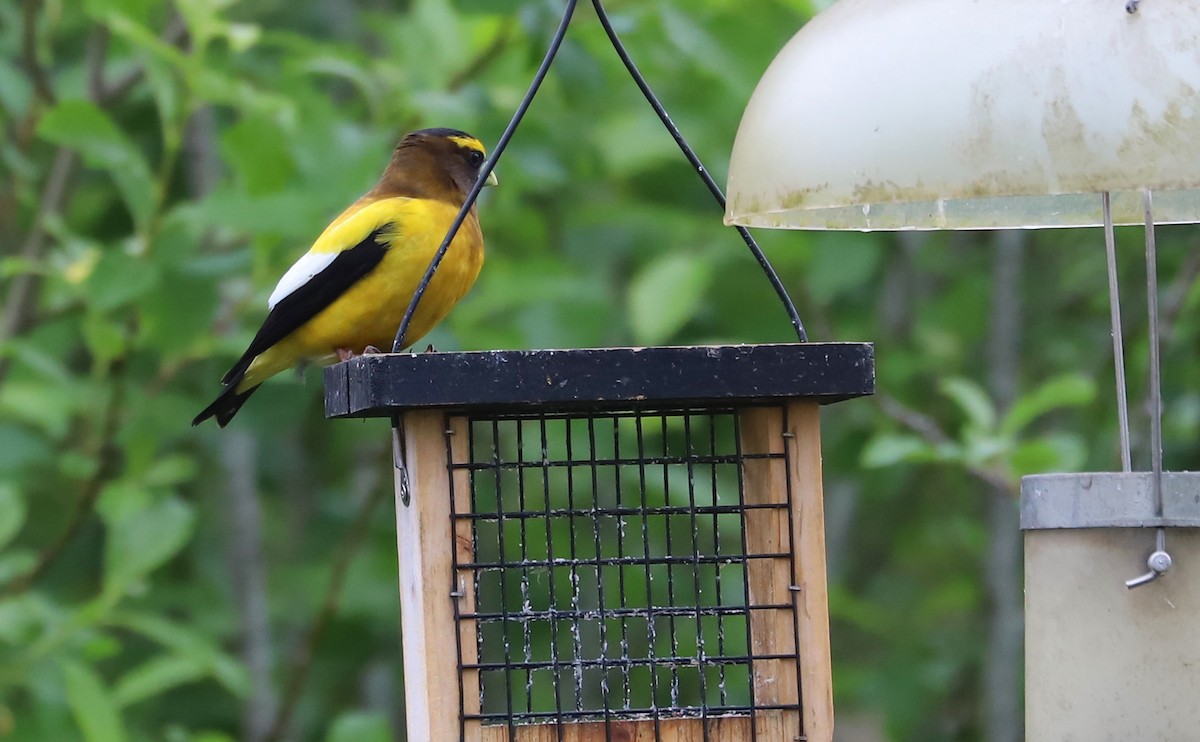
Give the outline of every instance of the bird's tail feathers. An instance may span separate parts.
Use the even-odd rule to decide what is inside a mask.
[[[196,426],[210,417],[215,417],[219,427],[224,428],[232,419],[246,401],[260,386],[256,385],[242,392],[237,392],[237,383],[230,385],[208,406],[193,419],[192,425]]]
[[[228,386],[236,386],[242,379],[259,353],[252,347],[245,352],[221,378],[221,383]]]

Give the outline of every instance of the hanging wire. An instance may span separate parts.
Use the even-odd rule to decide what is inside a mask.
[[[1111,194],[1106,191],[1101,194],[1107,259],[1109,294],[1118,409],[1118,419],[1122,465],[1122,471],[1129,474],[1132,470],[1128,404],[1120,302],[1115,245],[1114,228],[1111,207]]]
[[[392,353],[400,352],[405,346],[405,337],[416,310],[435,273],[467,215],[470,211],[525,114],[542,83],[561,45],[577,4],[578,0],[568,0],[564,14],[530,86],[491,154],[483,164],[476,182],[470,191],[423,276],[406,310],[393,342]],[[411,489],[405,459],[405,446],[400,414],[394,414],[391,419],[394,467],[397,471],[397,488],[401,504],[406,507],[410,504]]]
[[[538,91],[562,43],[576,7],[578,0],[568,0],[564,14],[530,86],[491,154],[480,168],[479,176],[428,267],[407,308],[394,340],[392,353],[400,352],[406,344],[404,340],[414,314],[430,282],[458,231],[519,125]]]
[[[1144,190],[1143,197],[1147,295],[1149,320],[1149,345],[1151,412],[1151,461],[1152,491],[1155,517],[1159,524],[1156,532],[1155,549],[1147,560],[1147,572],[1141,576],[1126,581],[1126,586],[1131,589],[1150,583],[1165,574],[1172,566],[1172,559],[1166,549],[1166,532],[1162,524],[1164,513],[1162,482],[1162,408],[1160,342],[1156,248],[1156,239],[1153,215],[1151,190]]]
[[[399,352],[405,347],[407,331],[417,308],[431,280],[467,215],[479,196],[487,178],[491,174],[537,93],[560,47],[575,10],[578,0],[568,0],[563,16],[533,81],[493,151],[481,168],[479,176],[426,271],[407,308],[394,340],[392,352]],[[725,208],[725,196],[644,79],[628,54],[612,26],[600,0],[593,0],[593,5],[612,45],[644,96],[721,207]],[[739,226],[737,230],[775,290],[784,306],[800,342],[807,342],[807,335],[794,303],[770,262],[747,230]]]
[[[1157,518],[1163,518],[1162,471],[1162,411],[1160,347],[1156,241],[1152,210],[1152,198],[1150,190],[1144,191],[1145,239],[1149,325],[1149,349],[1151,397],[1151,458],[1155,512]]]
[[[720,206],[723,211],[726,205],[726,199],[720,188],[686,140],[648,84],[629,55],[612,25],[600,0],[591,0],[601,23],[613,47],[641,92]],[[807,342],[806,332],[793,301],[775,270],[747,229],[738,225],[736,229],[751,252],[784,305],[792,325],[800,342]]]

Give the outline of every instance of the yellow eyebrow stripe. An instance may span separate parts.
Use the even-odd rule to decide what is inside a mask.
[[[449,139],[460,146],[466,148],[476,150],[481,152],[485,152],[485,149],[482,143],[478,140],[472,137],[450,136]]]

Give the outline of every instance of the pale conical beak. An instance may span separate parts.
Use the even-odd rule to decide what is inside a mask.
[[[490,172],[485,182],[485,185],[492,186],[498,186],[498,179],[496,174],[494,170]]]

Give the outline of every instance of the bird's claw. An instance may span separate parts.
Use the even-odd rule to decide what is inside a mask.
[[[437,352],[433,344],[429,344],[424,352],[428,353],[432,353]]]
[[[372,345],[366,345],[361,354],[354,352],[347,348],[337,348],[335,351],[337,356],[340,361],[344,362],[360,356],[379,354],[384,352]]]

